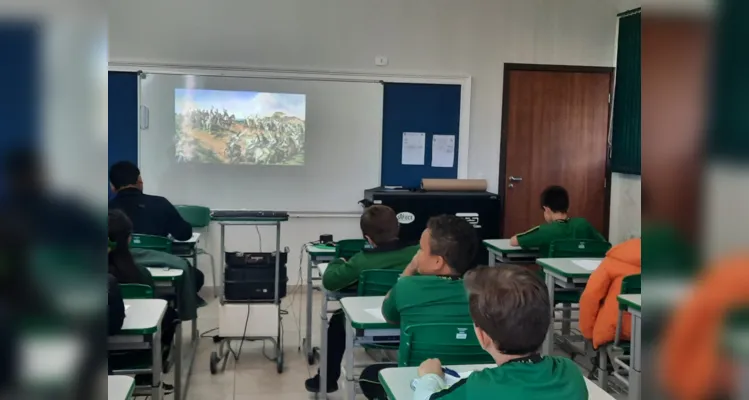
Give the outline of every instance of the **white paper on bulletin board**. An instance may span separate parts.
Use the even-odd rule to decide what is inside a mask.
[[[425,133],[421,132],[404,132],[402,142],[402,165],[424,165],[425,153]]]
[[[433,135],[432,152],[432,156],[431,167],[441,167],[452,168],[454,165],[455,143],[455,135],[437,135]]]

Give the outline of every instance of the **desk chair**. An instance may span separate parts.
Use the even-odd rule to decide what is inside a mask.
[[[403,272],[399,270],[378,270],[364,270],[360,275],[357,291],[357,296],[385,296],[395,284]],[[386,352],[389,350],[397,350],[400,344],[369,344],[361,346],[366,350],[382,350],[383,356],[379,359],[384,360],[390,359]],[[369,355],[376,358],[373,354]]]
[[[495,363],[492,358],[480,345],[476,337],[473,324],[469,323],[456,324],[444,323],[435,323],[431,324],[418,324],[409,326],[402,330],[401,339],[401,344],[398,355],[398,367],[418,366],[425,360],[431,358],[439,358],[443,365],[459,365]]]
[[[390,289],[394,286],[402,273],[400,270],[390,270],[374,269],[362,271],[359,279],[357,291],[357,296],[383,296],[387,294]]]
[[[335,252],[335,257],[349,259],[356,254],[362,251],[368,243],[365,239],[344,239],[346,240],[341,240],[336,243]]]
[[[193,205],[176,205],[175,207],[178,211],[183,219],[191,225],[193,229],[205,228],[205,232],[207,233],[209,229],[211,220],[211,212],[208,207]],[[196,245],[195,250],[197,255],[206,255],[210,258],[212,277],[215,287],[217,281],[216,277],[214,260],[213,256],[204,249],[200,249]],[[216,298],[218,290],[214,290],[214,298]]]
[[[582,239],[559,239],[551,242],[547,258],[603,258],[612,246],[610,243],[598,240]],[[571,335],[571,323],[578,320],[571,317],[572,310],[577,310],[580,306],[572,306],[579,304],[582,291],[582,287],[580,290],[574,289],[555,289],[555,307],[558,303],[563,305],[561,309],[563,314],[562,319],[553,319],[552,324],[558,321],[562,322],[562,335]],[[545,279],[543,271],[541,271],[541,278]]]
[[[146,375],[151,372],[152,360],[149,351],[134,350],[120,351],[108,351],[108,360],[112,375]],[[154,298],[154,293],[153,288],[147,285],[139,284],[119,284],[120,289],[124,299],[150,299]]]
[[[619,304],[618,318],[614,342],[600,347],[597,352],[599,362],[597,367],[599,372],[598,381],[601,388],[606,389],[608,384],[609,370],[609,359],[613,360],[612,364],[613,368],[611,375],[624,385],[628,387],[628,381],[627,376],[630,370],[629,359],[630,343],[627,341],[622,341],[620,337],[622,332],[623,316],[626,309],[625,305]],[[621,290],[620,294],[641,294],[641,274],[625,276],[622,281]]]
[[[172,245],[172,241],[166,237],[142,234],[132,234],[132,237],[130,245],[133,248],[138,248],[154,250],[171,253]]]

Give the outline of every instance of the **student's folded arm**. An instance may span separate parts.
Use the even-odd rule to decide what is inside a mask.
[[[383,302],[381,310],[383,316],[388,323],[395,325],[399,325],[400,321],[400,315],[397,306],[396,297],[396,293],[397,283],[388,293]]]
[[[192,236],[192,226],[182,218],[178,211],[168,200],[164,199],[168,215],[168,229],[173,238],[180,241],[184,241],[189,240]]]
[[[356,283],[359,279],[361,271],[356,264],[357,263],[356,256],[353,256],[349,262],[342,259],[336,259],[330,262],[322,278],[322,284],[325,289],[329,291],[340,291]]]
[[[584,338],[592,340],[595,323],[601,306],[601,302],[605,299],[611,287],[612,279],[604,265],[602,265],[591,274],[580,299],[579,322],[580,330]]]
[[[537,248],[541,246],[545,240],[544,236],[540,231],[540,227],[535,227],[527,231],[514,236],[516,237],[517,245],[526,248]]]

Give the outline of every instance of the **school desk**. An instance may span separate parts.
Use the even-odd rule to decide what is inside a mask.
[[[191,321],[191,345],[186,358],[188,363],[187,374],[183,382],[182,376],[184,371],[183,368],[183,345],[182,324],[178,324],[175,331],[175,376],[175,399],[183,399],[186,395],[189,384],[192,369],[199,342],[199,338],[197,328],[197,317]],[[184,272],[183,270],[174,268],[170,269],[155,267],[148,267],[157,290],[164,290],[169,295],[173,295],[175,299],[179,300],[181,298],[177,294],[177,290],[178,282],[181,278]],[[180,306],[178,301],[175,306],[179,312]]]
[[[547,289],[549,293],[551,321],[542,349],[542,355],[548,355],[552,353],[554,341],[554,317],[555,305],[554,300],[555,288],[559,288],[575,290],[576,289],[582,291],[590,276],[597,266],[602,260],[602,258],[540,258],[535,261],[544,270]],[[563,309],[562,335],[570,334],[571,309]]]
[[[108,376],[108,400],[131,400],[135,386],[134,378],[128,376]]]
[[[626,307],[626,311],[632,314],[631,323],[630,359],[629,363],[630,367],[628,380],[629,400],[640,400],[641,390],[641,350],[642,346],[641,339],[641,294],[627,294],[618,296],[618,302]]]
[[[381,313],[382,306],[385,296],[368,296],[366,297],[347,297],[340,300],[341,306],[346,316],[346,349],[344,358],[345,380],[345,399],[354,400],[356,383],[353,372],[355,368],[353,350],[355,345],[378,344],[387,344],[400,343],[400,327],[387,323]]]
[[[162,400],[162,379],[161,381],[162,368],[161,333],[160,328],[167,306],[167,301],[160,299],[124,299],[126,310],[122,328],[120,334],[108,337],[108,349],[113,351],[120,350],[138,350],[150,348],[152,353],[152,362],[150,367],[152,378],[151,399],[156,400]]]
[[[328,324],[329,302],[334,301],[340,301],[347,296],[356,296],[356,293],[347,293],[333,292],[326,290],[321,284],[322,297],[320,313],[321,322],[320,331],[320,347],[319,358],[320,380],[320,386],[318,394],[324,399],[327,394],[327,366]],[[320,263],[317,267],[322,277],[328,267],[328,263]]]
[[[413,391],[411,388],[411,382],[418,377],[418,367],[400,367],[398,368],[387,368],[380,371],[379,374],[380,380],[390,400],[413,400]],[[584,377],[589,395],[588,400],[614,400],[614,398],[594,383]],[[481,370],[485,368],[495,367],[495,365],[487,364],[482,365],[468,365],[448,366],[458,373]]]
[[[318,276],[313,278],[313,270],[321,263],[331,261],[334,257],[335,251],[335,247],[318,244],[306,246],[307,258],[306,301],[306,327],[305,336],[303,342],[305,354],[307,355],[308,364],[311,365],[315,363],[315,348],[311,345],[312,337],[312,322],[313,286],[313,281],[320,281],[322,278],[322,273],[318,270]]]
[[[486,248],[489,254],[488,266],[495,266],[497,261],[501,263],[529,263],[534,261],[539,255],[538,251],[522,248],[518,246],[512,246],[510,243],[510,239],[493,239],[489,240],[483,240],[483,244]]]

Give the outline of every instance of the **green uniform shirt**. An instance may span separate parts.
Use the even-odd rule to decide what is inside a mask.
[[[548,256],[549,249],[552,241],[560,239],[584,239],[605,241],[605,239],[585,218],[569,218],[565,220],[559,220],[549,223],[537,226],[523,233],[517,235],[518,244],[522,247],[527,248],[538,248],[542,256]]]
[[[437,276],[409,276],[400,278],[382,304],[382,313],[387,321],[400,324],[402,330],[410,325],[434,323],[472,323],[468,306],[468,299],[462,279]]]
[[[429,400],[456,400],[460,399],[473,400],[587,400],[588,393],[585,381],[580,370],[574,362],[566,358],[546,356],[537,363],[521,362],[512,362],[493,368],[487,368],[481,371],[474,372],[466,379],[455,384],[450,388],[432,395]]]
[[[325,289],[332,291],[340,291],[357,284],[362,271],[373,269],[395,269],[403,271],[417,252],[420,246],[405,246],[398,241],[382,245],[372,249],[366,249],[352,257],[347,262],[341,259],[337,259],[330,262],[322,278],[322,283]]]

